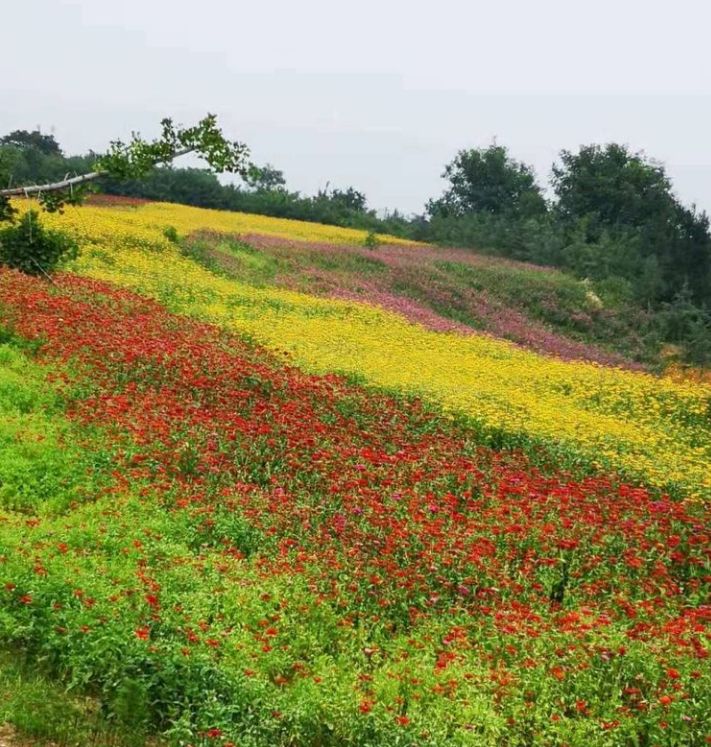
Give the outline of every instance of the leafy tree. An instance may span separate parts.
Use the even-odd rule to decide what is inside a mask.
[[[679,291],[683,286],[688,286],[695,303],[705,303],[711,306],[711,235],[709,217],[705,212],[697,212],[694,206],[687,208],[676,202],[670,219],[671,225],[668,242],[660,246],[657,252],[665,283],[664,297],[668,298]]]
[[[682,346],[686,362],[696,365],[708,365],[711,361],[711,312],[707,309],[701,308],[694,303],[693,296],[688,286],[684,286],[676,295],[671,303],[664,304],[659,315],[659,320],[664,339],[675,344]]]
[[[348,187],[346,190],[334,189],[330,194],[330,199],[336,204],[341,206],[345,209],[363,213],[367,211],[367,201],[364,193],[352,187]]]
[[[590,145],[581,147],[578,153],[563,150],[560,163],[553,167],[553,187],[558,200],[554,212],[564,231],[570,234],[576,232],[583,223],[586,227],[584,240],[598,244],[604,235],[629,247],[630,241],[638,244],[636,263],[625,260],[625,269],[613,265],[611,271],[631,278],[656,264],[660,274],[657,300],[671,300],[684,285],[688,285],[696,302],[711,301],[711,239],[708,216],[682,206],[675,197],[663,166],[646,158],[644,154],[631,152],[626,146],[611,143],[604,146]],[[656,257],[653,263],[648,261],[650,257]]]
[[[247,173],[247,147],[240,143],[227,141],[218,127],[215,115],[208,115],[196,125],[188,128],[176,127],[170,119],[163,119],[161,137],[148,142],[135,133],[129,142],[113,141],[105,154],[92,157],[93,170],[55,182],[0,189],[0,221],[14,222],[17,213],[10,200],[13,196],[35,195],[46,211],[61,211],[66,203],[76,204],[81,202],[90,184],[103,178],[132,179],[144,177],[158,164],[170,162],[179,155],[195,152],[202,156],[213,170]],[[37,213],[30,211],[17,226],[5,229],[0,236],[1,243],[0,261],[25,272],[51,272],[61,260],[73,251],[72,243],[55,232],[45,231],[40,224]],[[18,163],[18,152],[31,152],[42,157],[62,160],[61,152],[51,136],[17,131],[3,138],[3,149],[0,155],[0,184],[7,184],[12,176],[12,167]]]
[[[629,232],[613,235],[606,231],[598,234],[594,240],[588,237],[588,221],[583,219],[577,223],[574,230],[566,235],[567,240],[561,250],[558,264],[572,271],[580,277],[601,280],[610,277],[635,277],[640,267],[639,235]]]
[[[560,153],[561,164],[554,164],[552,183],[557,199],[556,214],[565,223],[574,224],[584,218],[588,221],[589,234],[602,230],[622,227],[643,228],[658,220],[660,215],[666,217],[673,202],[670,183],[662,165],[646,159],[642,153],[633,153],[624,145],[611,143],[605,146],[591,145],[581,147],[578,154],[565,150]]]
[[[47,135],[42,133],[38,130],[31,131],[23,130],[16,130],[1,138],[0,139],[0,145],[7,145],[19,148],[28,148],[33,149],[45,155],[54,156],[62,156],[62,150],[53,135]]]
[[[258,191],[272,191],[281,189],[285,187],[286,183],[283,172],[277,169],[270,164],[260,167],[252,164],[246,173],[244,180],[250,187]]]
[[[546,205],[532,168],[511,158],[506,147],[494,144],[486,148],[460,150],[453,161],[447,165],[442,176],[449,180],[449,186],[442,197],[429,203],[427,208],[430,215],[441,215],[445,217],[459,217],[474,213],[484,213],[522,217],[528,217],[546,214]]]

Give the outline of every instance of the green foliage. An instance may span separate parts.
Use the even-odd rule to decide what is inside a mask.
[[[663,220],[671,199],[671,185],[662,165],[646,160],[642,153],[631,153],[626,146],[611,143],[605,146],[594,145],[582,146],[577,154],[565,150],[560,153],[561,163],[554,165],[552,182],[557,197],[556,212],[564,222],[574,224],[584,217],[589,218],[589,233],[593,236],[602,229],[622,226],[642,228],[654,221]]]
[[[709,365],[711,361],[711,312],[705,308],[700,308],[694,304],[692,296],[688,287],[683,287],[671,303],[665,304],[659,316],[660,327],[664,340],[683,347],[685,351],[684,358],[686,362],[696,365]]]
[[[561,152],[561,162],[553,168],[553,186],[558,199],[555,210],[562,231],[569,237],[574,234],[577,245],[582,241],[591,245],[588,254],[609,255],[587,259],[597,264],[596,271],[632,279],[643,276],[643,295],[650,301],[671,301],[683,286],[688,286],[695,303],[711,302],[711,236],[708,216],[681,205],[674,195],[663,166],[646,158],[642,153],[633,153],[625,146],[611,143],[605,146],[591,145],[582,147],[578,153]],[[610,256],[610,251],[626,255],[621,258]],[[607,268],[600,268],[600,262],[610,264]]]
[[[25,148],[37,151],[48,156],[62,156],[62,151],[60,146],[52,134],[43,134],[38,129],[31,132],[24,130],[16,130],[1,138],[0,139],[0,145],[7,145],[19,148]]]
[[[364,243],[365,248],[374,249],[380,246],[380,241],[376,233],[371,231],[366,234],[363,244]]]
[[[11,330],[0,326],[0,508],[33,514],[63,512],[72,504],[82,502],[95,493],[99,486],[94,474],[95,468],[105,462],[108,457],[97,449],[91,453],[86,451],[92,435],[86,430],[80,437],[61,416],[62,399],[47,386],[44,371],[31,360],[33,346],[12,334]],[[81,440],[84,448],[78,448],[76,444]]]
[[[78,247],[75,241],[63,233],[43,228],[36,211],[28,211],[19,222],[0,231],[0,263],[32,275],[48,275],[58,268],[64,261],[75,258],[78,253]]]
[[[117,179],[141,178],[158,164],[168,162],[182,152],[193,152],[204,158],[211,168],[218,172],[246,173],[247,146],[238,142],[227,142],[217,125],[216,116],[209,114],[194,127],[186,128],[176,127],[172,120],[168,118],[161,120],[162,132],[160,137],[149,142],[141,138],[137,133],[133,133],[131,141],[126,143],[120,140],[112,141],[108,152],[96,160],[95,169]]]
[[[9,198],[0,196],[0,223],[5,222],[9,222],[13,221],[17,212],[10,202]]]
[[[101,179],[99,183],[104,192],[124,196],[137,197],[165,202],[171,202],[218,209],[226,207],[224,200],[225,189],[214,174],[205,169],[195,168],[172,168],[160,167],[153,170],[140,180],[119,180]]]
[[[0,724],[10,725],[0,729],[0,743],[12,745],[28,745],[56,747],[136,747],[145,743],[144,737],[130,720],[124,729],[107,721],[93,700],[84,697],[80,698],[68,692],[63,684],[58,683],[55,677],[22,660],[16,653],[4,652],[0,654]],[[18,741],[11,736],[14,731]],[[3,737],[9,738],[9,742],[3,741]]]
[[[545,214],[546,206],[541,191],[535,180],[535,174],[530,166],[512,159],[505,147],[494,144],[486,148],[476,148],[459,151],[453,161],[447,165],[442,176],[449,180],[449,187],[441,198],[430,202],[427,211],[432,215],[454,216],[459,217],[473,213],[505,214],[526,217]]]
[[[176,126],[171,119],[163,118],[161,136],[151,141],[144,140],[136,132],[128,143],[118,140],[112,142],[107,153],[97,156],[92,154],[89,160],[91,170],[81,175],[73,185],[33,191],[39,198],[45,210],[60,211],[65,204],[79,204],[87,191],[86,181],[94,180],[100,175],[112,179],[141,179],[160,163],[165,163],[182,154],[192,152],[202,157],[213,171],[248,174],[248,149],[243,143],[227,141],[218,126],[215,115],[209,114],[195,126],[186,128]],[[0,140],[0,149],[9,149],[10,153],[0,160],[0,185],[13,181],[28,184],[13,166],[29,166],[29,171],[47,171],[47,167],[63,161],[61,150],[46,143],[38,133],[20,133],[15,132]],[[0,219],[7,220],[13,217],[8,208],[8,194],[0,195]],[[22,188],[14,188],[16,194],[22,195]],[[50,164],[42,164],[43,159],[51,159]],[[46,169],[39,169],[38,165],[44,165]]]
[[[167,226],[163,231],[164,237],[170,241],[175,244],[179,244],[179,236],[177,230],[174,226]]]
[[[244,176],[244,180],[249,186],[258,191],[274,191],[285,187],[286,183],[283,172],[268,164],[262,167],[252,164],[249,168]]]

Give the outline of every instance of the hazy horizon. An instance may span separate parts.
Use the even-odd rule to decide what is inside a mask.
[[[622,142],[665,164],[680,200],[711,212],[711,67],[704,49],[711,8],[702,2],[678,2],[672,10],[663,2],[579,3],[576,9],[559,0],[538,3],[502,2],[493,8],[481,3],[442,2],[434,9],[422,2],[380,4],[365,0],[357,8],[339,9],[324,0],[309,0],[298,5],[269,1],[246,9],[206,0],[196,14],[194,4],[128,0],[120,5],[102,0],[35,0],[5,8],[0,43],[13,64],[0,89],[0,134],[19,128],[52,131],[68,153],[105,149],[111,139],[129,137],[132,129],[151,137],[165,115],[187,124],[209,111],[216,112],[227,135],[249,144],[254,162],[271,164],[284,171],[289,187],[310,194],[325,186],[356,187],[366,193],[371,208],[421,212],[427,199],[442,193],[442,168],[460,148],[486,145],[496,138],[516,158],[533,165],[543,187],[559,151],[592,142]],[[28,50],[25,35],[31,26],[33,46]]]

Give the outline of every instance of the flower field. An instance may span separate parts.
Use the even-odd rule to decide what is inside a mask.
[[[408,322],[401,316],[364,303],[322,298],[269,286],[258,287],[218,276],[194,262],[161,234],[153,211],[143,218],[144,207],[130,210],[80,209],[54,219],[70,224],[85,247],[77,267],[81,274],[127,287],[161,301],[169,310],[205,320],[252,338],[274,351],[288,353],[299,366],[316,373],[338,372],[358,377],[376,386],[424,398],[452,414],[467,416],[498,440],[516,444],[526,441],[544,444],[570,458],[625,472],[654,486],[706,495],[711,489],[711,385],[677,382],[634,372],[537,355],[495,338],[438,333]],[[200,228],[210,212],[191,224],[194,207],[158,206],[174,215],[184,209],[186,215],[177,223],[184,231]],[[273,219],[255,218],[256,226]]]
[[[225,233],[255,233],[266,236],[341,244],[362,243],[367,233],[360,230],[287,219],[233,212],[214,210],[167,203],[148,203],[137,207],[119,205],[106,208],[87,205],[78,210],[70,209],[65,216],[55,216],[63,227],[65,217],[78,235],[90,241],[120,241],[125,238],[129,242],[137,240],[150,244],[163,240],[163,231],[168,226],[174,227],[181,235],[200,230],[218,231]],[[380,238],[388,243],[416,246],[411,242],[389,236]]]
[[[83,247],[78,261],[52,284],[0,268],[0,634],[4,644],[101,703],[105,713],[139,741],[153,734],[174,745],[691,745],[708,743],[711,675],[708,664],[709,496],[711,489],[711,385],[542,355],[490,336],[435,330],[368,303],[319,296],[214,273],[162,234],[171,225],[183,236],[204,229],[344,244],[363,240],[343,229],[160,205],[131,208],[84,208],[46,219],[76,233]]]

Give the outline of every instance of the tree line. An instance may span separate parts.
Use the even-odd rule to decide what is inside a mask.
[[[407,216],[395,210],[382,215],[369,207],[365,193],[353,187],[320,190],[316,195],[304,195],[288,188],[283,172],[271,165],[241,168],[239,183],[222,185],[212,170],[158,165],[138,178],[99,178],[98,188],[107,193],[346,226],[435,243],[472,248],[515,259],[557,267],[589,281],[621,301],[651,309],[664,321],[666,338],[687,347],[695,361],[711,359],[711,233],[707,214],[679,202],[663,165],[622,144],[584,145],[576,152],[563,150],[553,169],[547,198],[532,167],[513,158],[503,144],[459,151],[442,173],[447,185],[442,195],[428,201],[422,214]],[[53,136],[36,131],[16,131],[0,138],[0,170],[19,184],[49,181],[90,169],[97,155],[66,156]]]

